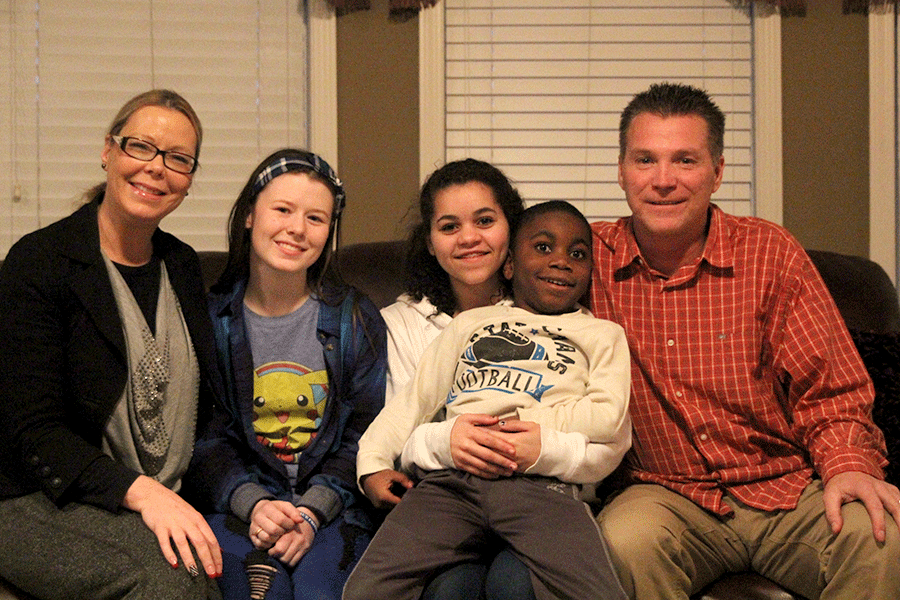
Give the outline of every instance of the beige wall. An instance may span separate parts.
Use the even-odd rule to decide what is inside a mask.
[[[371,0],[372,9],[344,15],[337,19],[338,150],[339,172],[347,191],[347,207],[342,226],[343,244],[406,238],[405,226],[398,223],[409,205],[417,199],[419,186],[418,123],[418,18],[401,23],[388,20],[388,0]]]
[[[782,19],[784,163],[784,223],[807,247],[868,256],[868,113],[867,28],[865,16],[841,14],[842,0],[818,0],[808,3],[808,16]],[[338,18],[338,116],[340,173],[348,190],[348,208],[343,227],[344,243],[405,238],[405,225],[398,224],[418,193],[418,19],[399,24],[388,20],[387,0],[373,0],[371,9]]]
[[[807,3],[807,15],[801,18],[791,17],[782,20],[783,116],[784,154],[784,224],[806,247],[869,256],[868,187],[868,42],[867,21],[865,15],[842,15],[842,0],[817,0]]]

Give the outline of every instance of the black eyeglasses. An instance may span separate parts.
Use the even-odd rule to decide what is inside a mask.
[[[130,157],[147,162],[151,161],[158,155],[162,156],[164,166],[173,171],[183,174],[192,174],[198,166],[198,162],[196,158],[185,153],[161,150],[151,143],[134,137],[122,136],[111,136],[112,140]]]

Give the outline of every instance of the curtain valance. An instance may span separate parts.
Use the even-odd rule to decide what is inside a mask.
[[[421,9],[434,6],[438,0],[390,0],[390,12],[392,17],[408,17],[413,15]],[[746,2],[758,2],[770,4],[778,7],[782,16],[804,16],[806,12],[806,0],[742,0]],[[898,0],[843,0],[843,13],[848,14],[866,14],[870,8],[888,5],[897,4]],[[370,0],[327,0],[335,9],[338,16],[360,10],[367,10],[371,7]],[[736,0],[738,4],[741,0]]]

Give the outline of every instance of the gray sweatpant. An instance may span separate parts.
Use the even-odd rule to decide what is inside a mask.
[[[112,600],[117,599],[140,600],[203,600],[221,598],[216,581],[209,580],[201,568],[199,577],[191,577],[183,564],[174,570],[163,557],[156,536],[145,526],[139,514],[127,511],[115,514],[89,505],[73,503],[62,509],[57,508],[41,491],[14,499],[0,500],[0,575],[24,591],[42,600]]]
[[[614,572],[610,557],[597,525],[587,505],[578,498],[578,487],[549,478],[521,476],[487,480],[454,469],[429,473],[419,484],[404,495],[403,499],[388,515],[345,585],[343,600],[417,600],[432,575],[457,564],[481,559],[487,538],[495,534],[508,543],[511,549],[530,569],[537,600],[579,599],[606,600],[624,600],[626,596]]]

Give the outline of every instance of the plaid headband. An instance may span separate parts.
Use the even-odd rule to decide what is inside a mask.
[[[312,153],[307,153],[305,158],[299,157],[284,157],[273,163],[259,173],[253,186],[253,195],[257,196],[268,183],[280,175],[294,171],[311,170],[329,182],[335,189],[335,216],[339,216],[345,205],[345,193],[342,183],[328,163],[317,155]]]

